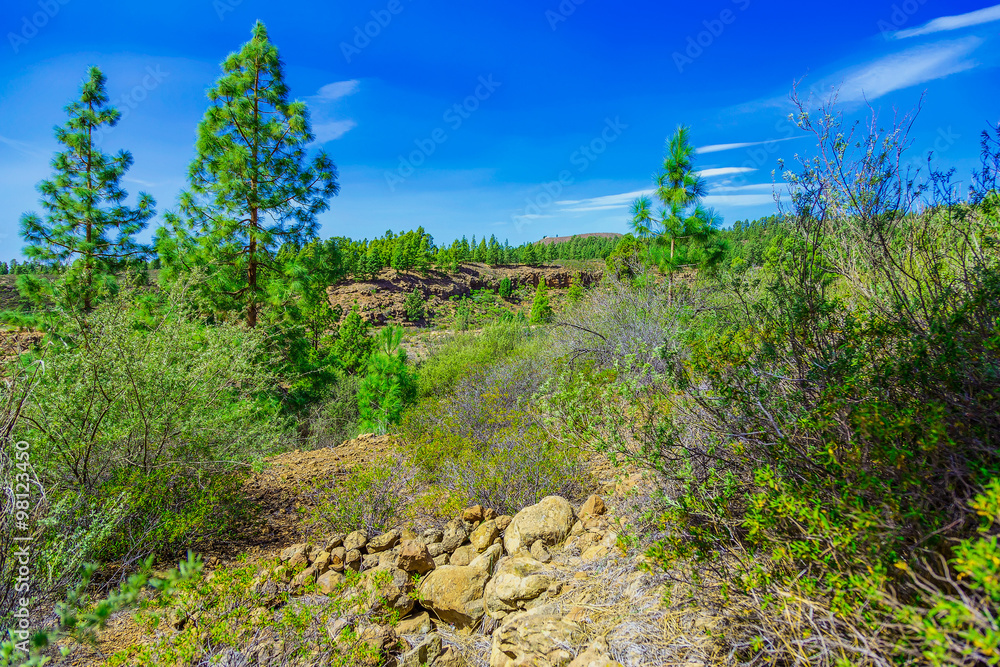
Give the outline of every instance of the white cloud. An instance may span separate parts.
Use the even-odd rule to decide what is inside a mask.
[[[703,201],[706,205],[713,206],[756,206],[770,204],[774,202],[773,196],[769,194],[745,194],[743,195],[709,195],[704,197]]]
[[[36,156],[40,154],[33,146],[27,143],[5,137],[0,134],[0,143],[9,147],[23,154],[31,156]]]
[[[960,15],[939,17],[922,26],[916,28],[898,31],[894,35],[897,39],[902,39],[979,25],[1000,20],[1000,5],[996,5]]]
[[[699,176],[706,178],[711,178],[711,177],[745,173],[755,171],[755,168],[743,167],[724,167],[720,168],[712,168],[700,170],[697,172]]]
[[[886,94],[974,68],[978,64],[965,58],[983,43],[977,36],[964,39],[918,47],[888,56],[832,78],[832,83],[840,79],[839,100],[843,102],[858,102],[866,99],[873,100]]]
[[[704,154],[725,151],[750,147],[766,144],[803,138],[804,137],[787,137],[762,141],[735,143],[719,144],[709,145],[696,148],[696,154]]]
[[[320,88],[314,98],[321,101],[333,101],[353,94],[357,92],[359,88],[359,81],[355,79],[330,83]]]
[[[569,200],[557,201],[556,204],[562,207],[561,211],[570,212],[583,212],[620,209],[625,209],[635,199],[643,195],[650,195],[653,191],[638,191],[579,200]]]
[[[711,193],[726,192],[772,192],[776,187],[780,189],[784,185],[780,183],[776,184],[766,183],[761,184],[750,184],[737,186],[729,185],[720,185],[711,188]]]
[[[312,129],[315,136],[315,142],[321,144],[338,139],[352,129],[357,125],[355,121],[349,119],[347,120],[335,121],[327,123],[314,124]]]

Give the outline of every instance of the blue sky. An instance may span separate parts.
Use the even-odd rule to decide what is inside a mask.
[[[110,96],[126,114],[119,126],[102,138],[104,150],[130,149],[136,161],[126,184],[132,196],[143,189],[156,197],[160,214],[174,207],[193,153],[196,126],[206,107],[205,91],[218,76],[220,60],[248,39],[253,21],[263,19],[282,55],[293,96],[308,101],[318,141],[340,167],[342,191],[322,218],[322,234],[363,238],[424,225],[438,240],[483,233],[516,243],[541,237],[599,231],[628,231],[628,201],[647,188],[662,157],[664,140],[680,122],[691,126],[700,153],[697,164],[711,185],[708,201],[728,223],[775,212],[770,183],[777,160],[809,152],[813,144],[787,123],[788,93],[797,78],[820,90],[837,84],[847,114],[863,113],[865,98],[885,115],[913,108],[925,92],[924,106],[912,137],[914,156],[931,151],[965,177],[977,163],[979,132],[1000,120],[1000,6],[978,2],[925,0],[812,3],[753,0],[645,3],[598,0],[513,0],[442,7],[427,0],[363,0],[359,2],[260,2],[256,0],[174,0],[170,3],[98,2],[91,0],[3,0],[0,17],[0,257],[19,256],[18,218],[23,211],[38,210],[36,184],[51,173],[48,164],[56,147],[51,128],[64,121],[63,106],[75,97],[88,64],[104,68]]]

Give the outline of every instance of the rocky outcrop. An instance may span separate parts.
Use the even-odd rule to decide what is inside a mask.
[[[552,495],[510,517],[477,505],[465,509],[442,529],[428,529],[421,533],[396,528],[375,536],[359,531],[332,536],[320,545],[297,544],[280,551],[281,565],[259,574],[254,588],[273,601],[282,590],[338,595],[353,581],[356,588],[345,591],[359,601],[335,629],[339,634],[348,623],[360,637],[368,637],[400,666],[459,667],[469,664],[456,646],[447,646],[436,631],[446,625],[463,632],[492,628],[490,667],[528,666],[621,667],[609,658],[606,645],[586,640],[578,607],[562,613],[556,603],[566,583],[574,580],[565,573],[566,562],[582,563],[609,555],[617,543],[618,536],[610,527],[603,499],[593,495],[576,511],[566,499]],[[400,619],[394,630],[364,624],[372,611],[391,612]],[[345,578],[353,568],[362,571],[359,579]]]

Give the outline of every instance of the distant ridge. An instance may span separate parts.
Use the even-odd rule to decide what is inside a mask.
[[[542,239],[535,243],[545,245],[568,242],[574,238],[587,238],[591,237],[608,238],[618,238],[624,236],[619,233],[584,233],[570,236],[548,237]]]

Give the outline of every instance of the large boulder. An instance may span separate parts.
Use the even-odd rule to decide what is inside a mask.
[[[537,504],[522,509],[513,519],[504,534],[504,545],[507,552],[513,554],[522,548],[528,549],[537,540],[542,540],[551,547],[564,541],[572,528],[575,521],[572,507],[568,501],[558,496],[548,496]]]
[[[470,542],[479,553],[483,552],[491,546],[500,533],[495,521],[491,520],[483,523],[469,535]]]
[[[484,569],[465,566],[445,565],[430,572],[423,580],[419,589],[421,604],[439,619],[460,628],[473,627],[477,625],[485,614],[483,596],[490,575]]]
[[[485,591],[485,603],[487,612],[492,619],[501,620],[514,612],[526,609],[528,603],[543,595],[554,582],[554,578],[538,572],[545,566],[532,558],[508,557],[501,560],[493,577],[487,585]]]
[[[563,618],[549,605],[535,610],[512,615],[494,632],[489,667],[564,667],[573,659],[575,650],[584,640],[583,628],[577,623]]]

